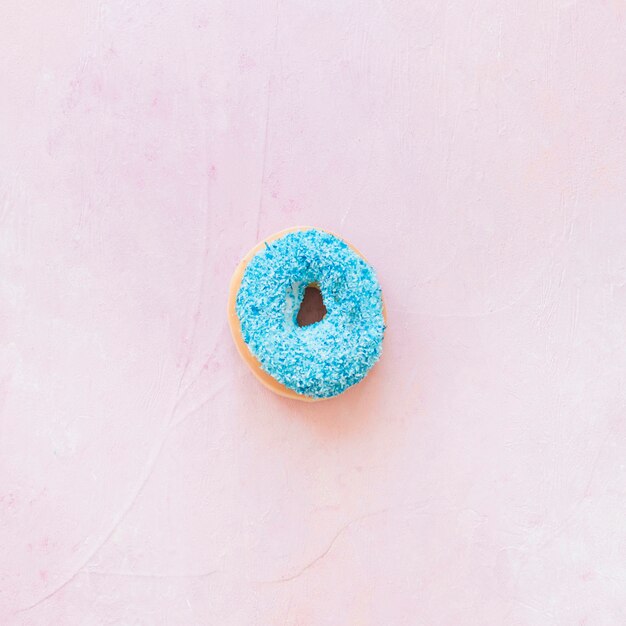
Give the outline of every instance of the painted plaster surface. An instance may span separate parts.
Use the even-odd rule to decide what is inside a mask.
[[[6,0],[0,4],[0,625],[175,625],[605,626],[626,624],[626,6],[622,1],[367,1],[317,2],[58,0],[51,2]],[[308,406],[274,396],[255,381],[231,344],[225,313],[228,279],[239,258],[261,237],[298,223],[329,229],[354,243],[377,269],[389,315],[383,358],[364,382],[335,400]]]

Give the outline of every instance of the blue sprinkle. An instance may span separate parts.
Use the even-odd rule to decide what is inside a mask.
[[[247,264],[237,296],[236,309],[241,325],[243,340],[268,374],[297,393],[314,398],[328,398],[339,394],[360,381],[380,357],[385,326],[382,310],[381,290],[373,269],[344,242],[331,234],[315,229],[291,232],[263,248]],[[312,283],[319,285],[327,312],[322,321],[303,327],[298,326],[296,319],[307,286]]]

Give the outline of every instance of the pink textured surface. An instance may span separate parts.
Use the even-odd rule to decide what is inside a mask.
[[[0,619],[2,625],[477,625],[610,625],[626,623],[626,9],[621,0],[536,2],[400,1],[295,2],[60,0],[53,2],[5,0],[0,5]],[[390,320],[383,359],[367,381],[335,401],[307,406],[273,396],[255,381],[237,356],[226,327],[225,302],[230,271],[258,238],[293,224],[312,224],[337,232],[359,246],[379,271]]]

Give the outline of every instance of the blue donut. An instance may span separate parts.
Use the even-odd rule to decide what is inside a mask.
[[[264,371],[288,388],[300,395],[315,399],[331,398],[362,380],[381,355],[385,326],[381,289],[372,267],[340,238],[316,228],[290,232],[268,243],[252,257],[245,269],[236,298],[236,313],[240,323],[243,340]],[[319,322],[306,326],[299,326],[296,319],[307,285],[319,286],[327,313]]]

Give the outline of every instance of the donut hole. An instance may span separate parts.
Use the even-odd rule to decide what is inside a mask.
[[[327,310],[324,304],[322,294],[318,286],[310,283],[305,289],[304,294],[296,319],[297,323],[299,327],[305,327],[316,323],[322,320],[326,314]]]

